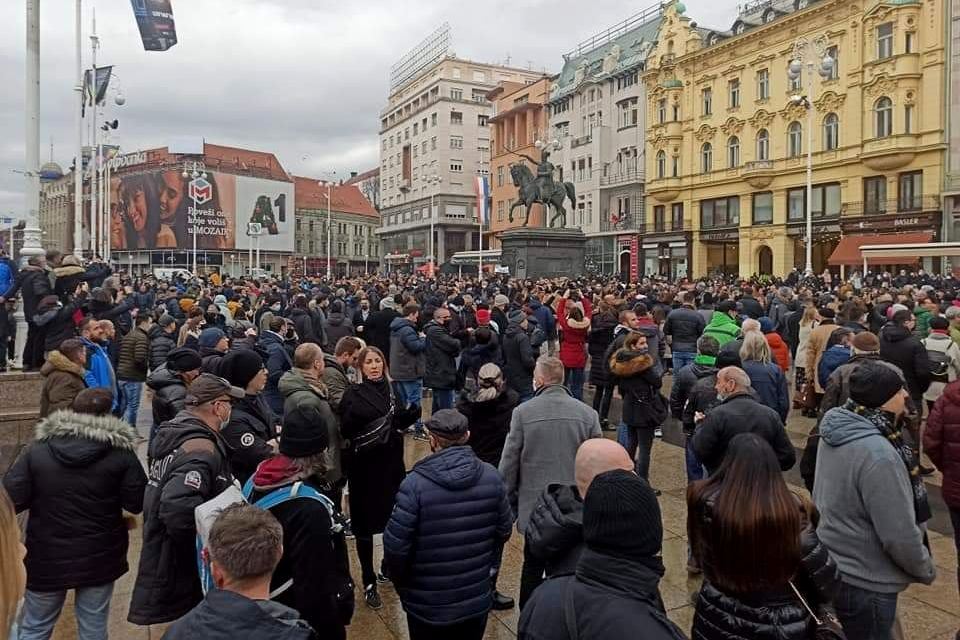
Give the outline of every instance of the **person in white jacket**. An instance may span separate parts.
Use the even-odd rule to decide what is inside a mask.
[[[926,350],[931,361],[932,382],[923,396],[928,411],[932,409],[934,402],[942,395],[946,385],[960,377],[960,348],[951,338],[949,333],[950,323],[947,319],[941,316],[937,316],[930,319],[929,325],[930,331],[928,337],[922,340],[923,345]],[[946,357],[938,358],[935,353],[943,353]]]

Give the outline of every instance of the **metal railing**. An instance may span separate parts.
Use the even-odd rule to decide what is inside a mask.
[[[848,203],[844,205],[844,210],[847,215],[873,215],[915,213],[940,210],[941,203],[939,196],[914,196],[883,200],[869,200],[862,202]]]
[[[662,14],[662,4],[653,5],[623,21],[579,43],[575,49],[567,53],[564,58],[569,59],[577,57],[609,42],[648,21]]]
[[[592,134],[587,134],[587,135],[576,137],[571,140],[571,148],[576,148],[583,145],[589,144],[592,140]]]
[[[644,223],[641,230],[645,233],[662,233],[683,232],[691,230],[691,224],[683,220],[655,220],[651,223]]]
[[[600,181],[600,186],[610,186],[622,184],[627,184],[637,182],[644,182],[645,178],[645,170],[636,169],[610,174],[605,176],[601,176]]]
[[[744,162],[742,170],[745,173],[756,171],[769,170],[773,170],[775,164],[770,160],[759,160],[755,161]]]

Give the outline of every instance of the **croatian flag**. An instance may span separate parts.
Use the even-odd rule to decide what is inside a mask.
[[[477,208],[482,224],[489,224],[490,211],[488,206],[490,193],[489,190],[489,183],[486,176],[480,175],[475,178],[475,189],[477,200]]]

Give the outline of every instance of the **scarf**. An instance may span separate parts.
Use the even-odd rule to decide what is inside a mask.
[[[919,462],[912,448],[904,442],[902,431],[897,425],[896,417],[892,414],[877,408],[868,408],[860,405],[850,398],[843,407],[848,410],[869,420],[897,451],[904,463],[910,479],[914,502],[915,514],[917,524],[922,524],[931,519],[932,514],[925,485],[919,473]]]

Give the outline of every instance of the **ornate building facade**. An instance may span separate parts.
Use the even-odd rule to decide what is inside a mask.
[[[656,42],[641,77],[649,96],[646,127],[647,225],[642,241],[644,273],[677,273],[679,251],[691,276],[701,276],[717,272],[782,275],[805,264],[805,244],[807,151],[812,150],[813,269],[859,265],[858,241],[865,236],[885,235],[884,240],[895,242],[941,238],[945,141],[945,0],[770,0],[749,5],[728,31],[697,27],[677,0],[666,6]],[[801,38],[811,43],[800,77],[793,80],[786,72]],[[819,73],[825,54],[835,62]],[[808,96],[808,74],[812,74],[813,92]]]

